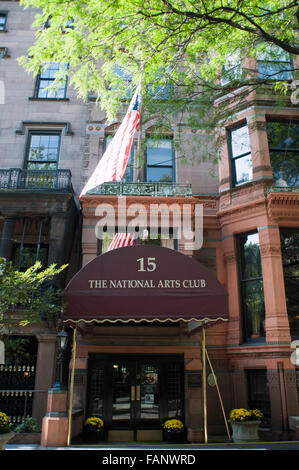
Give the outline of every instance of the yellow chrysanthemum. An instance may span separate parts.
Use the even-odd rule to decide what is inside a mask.
[[[165,421],[165,423],[163,425],[164,428],[167,429],[181,429],[185,426],[184,425],[180,420],[176,419],[172,419]]]

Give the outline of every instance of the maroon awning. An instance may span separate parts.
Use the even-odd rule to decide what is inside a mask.
[[[226,290],[211,272],[197,261],[177,251],[158,246],[137,245],[113,250],[99,256],[90,262],[79,271],[69,283],[64,292],[63,298],[66,303],[62,320],[76,322],[133,321],[137,322],[144,321],[196,321],[205,322],[223,320],[228,320],[228,303]]]

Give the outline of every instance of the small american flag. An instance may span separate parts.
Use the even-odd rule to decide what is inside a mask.
[[[105,182],[112,181],[120,181],[122,178],[126,170],[135,131],[139,124],[140,116],[141,94],[141,87],[139,85],[131,101],[126,114],[121,124],[93,173],[80,194],[79,198],[84,195],[90,190]]]
[[[117,233],[114,237],[109,246],[108,247],[107,251],[110,251],[114,249],[123,247],[128,246],[136,245],[136,238],[135,234],[129,233]]]

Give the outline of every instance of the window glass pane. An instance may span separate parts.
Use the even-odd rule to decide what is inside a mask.
[[[284,152],[271,152],[271,164],[275,181],[281,179],[286,182],[289,187],[299,186],[299,150],[298,153]]]
[[[240,257],[240,270],[241,284],[242,306],[243,313],[244,335],[244,340],[261,337],[265,335],[264,325],[265,313],[263,285],[261,259],[258,233],[254,233],[252,234],[246,234],[239,237]]]
[[[146,178],[147,182],[172,182],[172,168],[154,167],[148,167],[147,170],[147,176]]]
[[[247,322],[247,336],[252,337],[257,337],[264,336],[264,332],[265,308],[264,304],[263,283],[262,279],[258,280],[250,281],[245,281],[243,288],[243,293],[245,302],[244,306],[246,310]]]
[[[288,186],[292,187],[299,186],[299,122],[267,122],[267,131],[271,163],[274,179],[275,181],[282,179]]]
[[[57,168],[57,164],[53,162],[54,163],[38,163],[28,162],[27,167],[28,169],[35,170],[54,170]]]
[[[172,140],[168,139],[158,140],[160,141],[155,141],[150,139],[147,144],[147,165],[153,165],[172,166],[173,162],[172,151]]]
[[[5,30],[7,15],[3,13],[1,13],[0,16],[0,30]]]
[[[18,245],[15,250],[14,263],[17,267],[18,266],[20,271],[24,271],[33,265],[34,265],[37,259],[41,262],[43,268],[47,267],[48,250],[48,246],[41,246],[38,251],[37,245],[24,245],[22,250],[20,249],[20,245]]]
[[[38,98],[65,98],[67,78],[62,79],[55,85],[55,89],[51,90],[47,90],[46,88],[51,85],[54,81],[59,71],[66,70],[68,65],[54,62],[49,62],[43,66],[37,82],[37,87],[36,94]]]
[[[290,63],[258,62],[258,70],[260,78],[275,80],[291,80],[293,76],[292,67]]]
[[[299,312],[299,229],[280,229],[281,241],[281,247],[285,287],[287,308],[292,339],[299,339],[299,324],[298,320]]]
[[[235,170],[236,184],[241,183],[243,183],[251,180],[252,178],[252,163],[251,156],[250,154],[245,156],[234,160]]]
[[[250,152],[250,145],[249,138],[248,129],[247,125],[244,126],[239,128],[231,131],[231,140],[232,154],[233,158],[246,153]]]
[[[248,409],[257,409],[261,410],[264,416],[262,422],[266,425],[270,425],[271,421],[271,407],[269,391],[269,386],[267,376],[267,370],[257,369],[259,370],[247,370],[248,392]]]
[[[27,168],[32,169],[54,169],[57,167],[57,163],[59,150],[59,146],[60,136],[51,134],[42,134],[38,135],[34,134],[31,137],[30,147],[28,157],[28,161]]]
[[[224,85],[234,80],[240,79],[242,74],[242,70],[240,58],[240,54],[238,53],[232,53],[227,56],[226,61],[223,67],[222,77],[221,80],[221,84]]]
[[[290,62],[290,56],[288,52],[273,44],[267,43],[268,44],[263,44],[257,51],[256,56],[257,60],[271,62],[271,61],[278,62]]]
[[[255,234],[250,234],[245,236],[241,238],[243,258],[242,275],[242,279],[245,280],[247,279],[261,277],[262,275],[261,259],[259,243],[259,238],[258,233],[253,233]]]
[[[267,122],[267,132],[270,151],[275,148],[280,149],[298,149],[299,152],[299,122]]]

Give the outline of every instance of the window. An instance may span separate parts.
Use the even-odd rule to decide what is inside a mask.
[[[232,165],[232,175],[233,185],[249,182],[252,178],[252,162],[250,150],[250,146],[248,129],[247,125],[243,125],[239,127],[231,130],[229,134],[229,138],[230,150]]]
[[[299,282],[299,229],[289,228],[280,229],[282,258],[286,299],[287,308],[291,335],[292,339],[299,339],[299,288],[298,290]]]
[[[275,121],[269,120],[267,123],[267,131],[272,170],[275,182],[281,181],[277,185],[293,187],[299,186],[299,121]]]
[[[126,170],[124,175],[122,179],[123,182],[132,182],[133,180],[134,159],[134,154],[133,145],[132,145],[130,154]],[[107,149],[113,137],[114,136],[110,135],[105,137],[105,145],[106,149]]]
[[[174,161],[173,142],[171,138],[156,140],[150,138],[147,142],[146,153],[146,182],[171,182],[175,181]]]
[[[37,260],[41,262],[43,270],[47,267],[48,253],[48,245],[28,244],[22,245],[14,245],[14,263],[18,270],[22,271],[26,271],[30,267],[34,265]]]
[[[243,318],[243,337],[244,341],[259,338],[265,336],[264,326],[265,314],[263,285],[261,259],[258,232],[243,235],[238,237],[239,245],[239,259],[240,287],[242,304]]]
[[[53,62],[49,62],[42,67],[42,70],[38,76],[36,84],[35,95],[36,98],[51,99],[64,99],[66,96],[67,79],[63,75],[63,74],[68,66]],[[60,79],[53,89],[48,89],[49,86],[53,85],[55,78]],[[63,76],[60,78],[58,77]]]
[[[30,132],[29,137],[27,150],[26,167],[27,169],[36,170],[53,170],[57,169],[59,152],[60,142],[60,133],[36,133]]]
[[[225,63],[223,67],[221,79],[221,83],[223,86],[233,81],[242,79],[241,78],[242,72],[240,56],[239,52],[235,52],[237,53],[232,53],[227,56]]]
[[[6,31],[7,16],[7,12],[0,12],[0,31]]]
[[[257,409],[261,410],[264,415],[262,423],[268,427],[271,423],[271,407],[267,374],[267,370],[260,369],[252,370],[246,370],[247,379],[248,393],[248,409]]]
[[[288,53],[277,46],[273,44],[264,45],[258,49],[256,57],[257,61],[257,65],[260,78],[271,80],[292,80],[294,68],[292,59]]]

